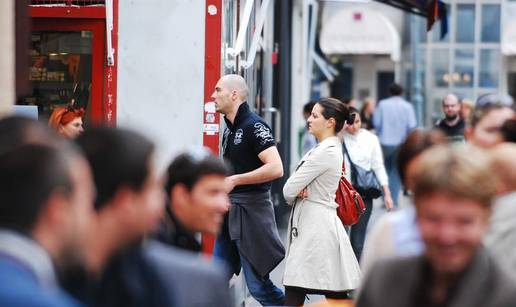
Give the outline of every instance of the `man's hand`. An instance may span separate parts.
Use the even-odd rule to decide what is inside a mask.
[[[226,177],[225,182],[228,193],[232,191],[238,184],[238,175],[234,175]]]

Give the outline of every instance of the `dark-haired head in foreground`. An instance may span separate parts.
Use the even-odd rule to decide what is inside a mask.
[[[180,154],[174,159],[168,168],[167,173],[165,190],[169,198],[170,202],[167,208],[167,217],[160,232],[160,239],[170,244],[195,251],[199,251],[200,247],[195,235],[202,232],[214,235],[218,234],[225,214],[228,210],[230,205],[225,179],[230,173],[227,165],[219,158],[210,153],[208,149],[199,147]]]
[[[62,142],[62,140],[58,138],[57,134],[44,124],[34,119],[20,116],[8,116],[0,120],[0,154],[20,145],[29,143],[32,144],[51,144],[55,145],[60,142]]]
[[[0,228],[17,232],[33,239],[48,252],[57,266],[63,268],[83,261],[84,246],[89,230],[92,214],[92,206],[94,191],[90,171],[86,162],[79,152],[70,144],[63,144],[59,147],[33,144],[22,144],[0,155],[0,222]]]
[[[91,244],[98,248],[92,248],[90,263],[93,270],[98,270],[114,250],[137,241],[156,227],[163,212],[163,195],[162,186],[153,166],[153,159],[154,146],[149,140],[137,133],[129,130],[101,127],[88,130],[77,138],[77,143],[82,149],[91,167],[97,193],[95,201],[95,207],[97,211],[97,226]]]

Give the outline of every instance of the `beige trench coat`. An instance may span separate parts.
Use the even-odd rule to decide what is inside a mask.
[[[288,204],[295,205],[292,211],[289,226],[289,236],[284,277],[283,282],[285,286],[292,286],[318,290],[339,291],[354,289],[358,287],[360,279],[360,269],[346,232],[336,213],[335,194],[341,174],[343,157],[342,152],[342,145],[338,137],[329,137],[322,142],[304,156],[295,172],[287,181],[283,189],[284,196]],[[304,187],[308,187],[308,197],[304,199],[296,198]]]

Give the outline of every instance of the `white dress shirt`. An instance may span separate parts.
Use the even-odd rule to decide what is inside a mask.
[[[360,129],[356,134],[344,133],[344,141],[349,154],[354,164],[366,170],[373,170],[380,185],[383,186],[388,185],[388,177],[385,169],[381,147],[377,136],[366,129]],[[348,156],[345,157],[346,171],[345,177],[350,181],[351,175],[351,168]]]

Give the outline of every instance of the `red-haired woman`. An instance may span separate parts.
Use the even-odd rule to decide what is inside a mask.
[[[82,108],[78,109],[61,107],[56,107],[52,113],[49,119],[49,126],[53,128],[61,135],[66,138],[70,139],[74,139],[84,131],[82,118],[85,112]]]

